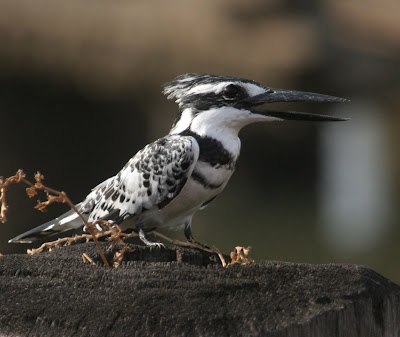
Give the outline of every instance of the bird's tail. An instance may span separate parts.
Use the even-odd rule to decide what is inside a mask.
[[[83,225],[83,221],[75,211],[71,209],[71,210],[65,213],[59,217],[19,235],[12,239],[7,242],[12,243],[30,243],[37,240],[43,239],[47,237],[73,229],[77,229]],[[79,209],[80,204],[75,206]]]

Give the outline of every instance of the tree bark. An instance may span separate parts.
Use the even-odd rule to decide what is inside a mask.
[[[202,251],[178,247],[159,249],[131,245],[135,252],[126,254],[124,263],[117,269],[103,267],[93,244],[89,243],[60,248],[53,251],[36,255],[7,255],[0,258],[0,336],[232,336],[326,336],[361,336],[365,337],[400,336],[400,287],[367,267],[352,265],[316,265],[266,261],[243,266],[235,265],[225,268],[221,266],[218,257]],[[97,262],[96,266],[81,261],[84,252]],[[111,260],[112,252],[106,256]]]

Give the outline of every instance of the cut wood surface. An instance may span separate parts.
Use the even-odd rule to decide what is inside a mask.
[[[237,265],[223,268],[218,257],[212,254],[192,249],[177,247],[159,249],[130,245],[134,252],[126,254],[124,263],[117,269],[103,267],[93,243],[65,247],[37,255],[8,255],[0,257],[0,336],[283,336],[400,336],[400,287],[366,267],[354,265],[317,265],[264,261],[243,266]],[[97,265],[81,261],[85,252]],[[102,243],[105,249],[109,245]]]

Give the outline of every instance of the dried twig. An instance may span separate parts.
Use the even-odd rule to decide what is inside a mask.
[[[117,225],[113,225],[111,229],[111,235],[108,239],[108,241],[111,241],[111,245],[109,246],[108,251],[114,250],[117,246],[118,250],[114,253],[113,260],[113,266],[114,268],[118,268],[121,264],[124,258],[126,252],[133,252],[134,250],[126,244],[123,240],[127,237],[132,237],[137,236],[138,238],[138,233],[134,233],[134,235],[126,234],[122,233],[122,232],[121,228]]]
[[[131,253],[134,251],[134,250],[125,244],[123,247],[122,247],[117,251],[115,253],[113,257],[113,266],[114,268],[118,268],[121,264],[124,258],[126,252]]]
[[[96,265],[96,263],[85,253],[82,254],[82,259],[84,263],[88,262],[92,264],[92,265]]]
[[[182,241],[170,238],[156,231],[152,231],[147,234],[152,234],[172,244],[187,247],[194,248],[217,254],[223,267],[228,267],[237,264],[244,265],[256,262],[248,256],[252,247],[245,248],[240,246],[235,247],[234,251],[230,253],[231,262],[227,263],[222,253],[216,247],[206,248],[195,243]],[[117,248],[118,248],[113,257],[113,267],[117,268],[121,265],[126,252],[133,252],[132,248],[127,245],[124,240],[128,238],[137,237],[139,235],[135,232],[129,233],[123,233],[117,224],[110,228],[108,224],[103,224],[104,228],[109,228],[108,230],[96,232],[96,239],[106,237],[111,243],[107,251],[110,252]],[[27,253],[31,255],[40,253],[46,250],[50,251],[61,246],[70,245],[83,241],[90,242],[93,238],[93,236],[89,234],[84,234],[71,237],[61,238],[55,241],[42,244],[39,248],[27,250]]]
[[[8,211],[8,206],[6,202],[6,192],[10,185],[11,185],[15,183],[19,183],[25,178],[25,174],[22,170],[18,170],[16,174],[16,175],[10,177],[5,179],[2,177],[0,177],[0,201],[1,205],[0,214],[0,220],[3,224],[4,223],[8,220],[7,219],[6,215]]]
[[[38,201],[38,203],[35,208],[43,212],[47,211],[47,206],[55,202],[60,203],[65,203],[77,213],[92,236],[95,244],[105,265],[109,268],[109,264],[96,237],[95,228],[93,224],[88,222],[67,196],[65,192],[55,190],[46,186],[41,182],[45,177],[38,172],[34,175],[35,184],[33,184],[25,178],[26,174],[22,170],[18,170],[15,175],[4,180],[3,177],[0,181],[0,202],[1,204],[0,219],[3,223],[6,222],[6,215],[8,211],[8,206],[6,202],[6,192],[11,184],[23,182],[29,186],[26,190],[26,192],[29,197],[33,197],[37,195],[37,191],[40,190],[46,192],[47,200],[43,202]]]
[[[194,242],[188,242],[190,241],[185,242],[173,239],[171,239],[164,235],[158,232],[154,231],[153,231],[148,234],[153,234],[172,244],[178,245],[186,247],[196,248],[207,252],[214,253],[218,255],[221,261],[222,266],[226,268],[227,264],[223,255],[219,250],[219,249],[213,246],[212,248],[207,248],[200,245]]]
[[[249,257],[249,255],[251,248],[250,246],[246,248],[240,246],[236,246],[233,252],[230,253],[231,261],[230,265],[237,264],[244,265],[248,264],[255,263],[255,261]]]
[[[40,253],[46,250],[50,251],[54,249],[55,248],[59,248],[63,246],[68,246],[78,242],[83,241],[88,242],[94,238],[91,234],[82,234],[80,235],[76,235],[72,237],[68,237],[60,238],[54,241],[48,242],[43,243],[41,246],[35,249],[29,249],[27,250],[27,254],[32,255]],[[111,231],[105,231],[103,232],[98,232],[95,234],[97,239],[103,237],[111,235]]]

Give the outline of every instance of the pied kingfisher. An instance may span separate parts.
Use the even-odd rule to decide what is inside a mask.
[[[98,219],[108,220],[124,229],[130,228],[138,231],[140,239],[148,246],[162,246],[162,244],[150,241],[146,233],[146,229],[167,226],[178,229],[182,228],[188,240],[196,243],[192,233],[192,219],[195,212],[205,207],[219,195],[225,187],[234,171],[239,155],[241,144],[238,134],[243,127],[252,123],[266,121],[296,120],[317,121],[343,121],[348,119],[306,113],[261,109],[260,104],[275,102],[345,102],[345,99],[319,94],[270,88],[250,80],[234,77],[210,75],[184,74],[165,84],[163,92],[170,99],[175,99],[179,106],[179,113],[168,135],[146,146],[132,157],[118,174],[106,180],[94,188],[81,203],[76,205],[78,209],[91,222]],[[82,227],[83,223],[76,213],[71,210],[61,216],[10,240],[9,242],[29,242],[72,229]]]

